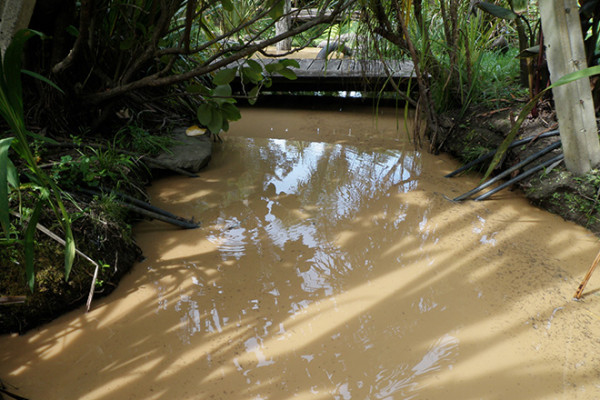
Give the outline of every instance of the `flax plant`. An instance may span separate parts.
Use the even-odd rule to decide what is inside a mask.
[[[37,74],[21,70],[21,59],[24,45],[29,38],[40,33],[30,30],[20,30],[15,36],[0,61],[0,114],[8,125],[13,136],[0,139],[0,222],[3,237],[1,243],[15,242],[14,238],[24,246],[25,262],[25,270],[28,286],[33,292],[34,284],[34,235],[40,215],[45,205],[50,207],[63,230],[65,238],[65,278],[68,279],[75,253],[75,246],[69,216],[61,197],[61,191],[56,184],[38,165],[30,147],[31,140],[37,136],[27,130],[24,119],[21,73],[26,73],[54,86],[52,82]],[[23,188],[38,191],[39,197],[29,218],[24,234],[20,234],[13,229],[10,222],[11,214],[23,218],[17,211],[10,208],[11,191],[19,191]],[[16,168],[10,158],[10,148],[14,151],[27,170],[26,174],[31,184],[21,186]]]

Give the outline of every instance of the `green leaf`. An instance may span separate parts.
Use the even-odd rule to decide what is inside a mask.
[[[247,59],[246,62],[248,66],[249,67],[256,72],[260,74],[262,71],[263,70],[261,64],[260,64],[256,61],[251,59]]]
[[[65,280],[68,280],[74,260],[75,256],[75,243],[73,235],[71,228],[71,224],[65,211],[62,216],[66,218],[65,219],[62,224],[65,232],[65,260],[64,264],[65,268]]]
[[[227,84],[228,85],[220,85],[214,88],[212,94],[217,97],[230,97],[232,94],[232,90],[231,86]]]
[[[229,121],[236,121],[240,119],[241,119],[241,114],[238,108],[232,104],[228,103],[221,105],[222,116],[223,114],[224,119],[228,120]]]
[[[207,128],[213,133],[216,134],[220,132],[222,128],[223,124],[223,116],[220,110],[215,108],[211,109],[212,116],[211,120],[209,124],[207,124]]]
[[[525,49],[519,53],[518,57],[520,58],[524,58],[537,57],[539,54],[540,45],[536,45]]]
[[[232,3],[231,0],[221,0],[221,2],[223,6],[224,9],[229,12],[232,12],[234,8]]]
[[[249,98],[248,101],[250,105],[254,105],[256,102],[258,98],[259,90],[260,90],[259,86],[254,86],[256,87],[252,88],[248,94]]]
[[[8,192],[9,194],[8,185],[9,180],[8,178],[9,172],[8,166],[10,161],[8,154],[11,143],[14,138],[12,137],[0,139],[0,223],[3,231],[6,238],[8,238],[10,233],[9,204]]]
[[[262,73],[258,73],[251,68],[247,67],[243,67],[241,73],[242,71],[242,76],[245,81],[249,81],[255,84],[259,82],[263,79]]]
[[[291,67],[300,68],[300,66],[297,60],[293,59],[286,59],[282,60],[278,63],[286,67]]]
[[[211,95],[210,94],[210,90],[205,86],[201,84],[197,83],[193,84],[191,84],[187,86],[186,87],[186,92],[194,94],[199,94],[205,96]]]
[[[296,74],[291,70],[287,68],[285,68],[277,72],[289,80],[296,80],[297,78]]]
[[[589,67],[584,69],[575,71],[565,75],[548,87],[546,90],[572,82],[582,78],[589,77],[600,74],[600,66]]]
[[[197,112],[197,116],[198,120],[202,125],[207,126],[209,125],[212,119],[212,111],[213,107],[212,107],[207,103],[202,103],[198,108]]]
[[[24,74],[28,75],[48,84],[49,85],[57,90],[64,95],[64,91],[57,85],[53,82],[47,78],[35,72],[23,69],[21,72]]]
[[[220,105],[226,103],[235,103],[235,99],[232,98],[232,90],[230,85],[219,85],[212,90],[213,101]]]
[[[77,28],[75,26],[71,25],[70,25],[66,28],[66,32],[71,35],[75,37],[77,37],[79,36],[79,32]]]
[[[477,7],[486,12],[496,17],[507,20],[515,20],[519,15],[509,9],[490,3],[480,1],[476,3]]]
[[[4,73],[2,86],[6,86],[6,96],[10,105],[19,119],[23,119],[22,89],[20,76],[21,72],[22,56],[24,46],[27,40],[36,34],[43,36],[41,33],[28,29],[24,29],[17,32],[14,36],[10,44],[6,50],[2,62],[2,68]]]
[[[273,6],[274,7],[270,10],[269,15],[273,20],[276,20],[283,16],[284,8],[284,4],[285,0],[272,0],[268,2],[268,6]]]
[[[19,186],[19,179],[16,167],[14,165],[10,159],[8,161],[7,177],[8,183],[11,187],[16,188],[20,187]]]
[[[266,88],[270,88],[272,85],[272,79],[269,77],[265,77],[264,82],[263,80],[263,84]]]
[[[26,278],[30,291],[33,292],[35,279],[34,266],[34,236],[41,211],[43,202],[42,201],[38,201],[30,218],[25,232],[24,239],[25,267],[25,272]]]
[[[233,81],[235,77],[236,73],[236,69],[235,68],[232,68],[228,69],[224,69],[217,72],[213,78],[213,83],[216,85],[226,85]]]
[[[265,70],[270,73],[272,73],[277,72],[284,68],[285,68],[285,66],[279,63],[273,63],[265,65]]]
[[[135,40],[132,36],[131,38],[128,38],[122,41],[119,46],[119,49],[124,51],[128,50],[132,48],[135,42]]]
[[[514,140],[522,124],[545,92],[545,90],[534,97],[528,102],[520,113],[515,123],[497,150],[481,181],[485,181],[491,174],[499,163],[507,151],[510,145]]]

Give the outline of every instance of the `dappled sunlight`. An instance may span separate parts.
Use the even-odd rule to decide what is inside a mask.
[[[212,164],[195,179],[173,177],[155,183],[149,190],[155,205],[203,222],[198,230],[177,230],[161,222],[142,222],[135,233],[146,257],[109,297],[96,300],[90,313],[79,310],[22,337],[1,338],[0,373],[2,380],[20,388],[19,394],[32,398],[105,400],[118,398],[173,399],[219,398],[224,399],[370,399],[415,398],[446,399],[499,399],[594,398],[599,396],[599,294],[590,294],[583,302],[570,301],[577,279],[597,253],[598,240],[581,228],[529,206],[517,193],[505,193],[502,201],[454,203],[446,200],[475,186],[479,177],[441,178],[456,165],[448,159],[401,148],[390,120],[379,119],[376,144],[362,138],[355,147],[337,144],[347,133],[319,131],[329,140],[316,143],[312,127],[307,141],[266,140],[260,132],[274,121],[261,121],[262,110],[256,110],[255,125],[233,126],[224,143],[216,148]],[[280,112],[290,120],[301,118],[287,133],[298,139],[308,133],[307,112]],[[336,116],[316,113],[320,125]],[[600,281],[592,279],[588,290],[598,289]],[[353,136],[361,132],[358,125],[352,128]],[[388,150],[376,150],[385,142]]]

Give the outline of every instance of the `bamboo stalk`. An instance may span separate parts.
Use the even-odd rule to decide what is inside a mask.
[[[583,291],[585,287],[592,275],[597,266],[600,261],[600,250],[596,257],[586,275],[575,293],[574,298],[579,300],[582,296]]]

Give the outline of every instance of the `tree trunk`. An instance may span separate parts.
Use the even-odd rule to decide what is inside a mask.
[[[276,22],[276,35],[284,33],[290,30],[291,26],[291,19],[289,14],[291,11],[291,0],[285,0],[283,14],[285,15]],[[291,50],[291,44],[293,38],[289,37],[279,42],[278,42],[276,46],[278,51],[287,51]]]
[[[3,54],[16,32],[21,29],[27,28],[35,5],[35,0],[4,0],[0,2],[0,54]]]
[[[598,138],[594,107],[589,79],[585,78],[554,88],[553,92],[566,166],[568,170],[578,175],[582,175],[586,173],[600,162],[600,142]],[[587,65],[578,11],[577,0],[546,0],[539,3],[551,81],[555,82],[567,73],[585,69]]]

